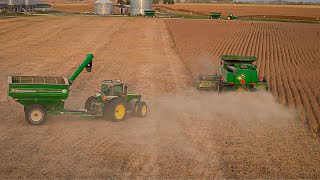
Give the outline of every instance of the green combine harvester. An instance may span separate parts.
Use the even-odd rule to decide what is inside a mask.
[[[197,84],[197,88],[201,90],[214,90],[219,92],[226,91],[242,90],[247,91],[252,91],[261,90],[268,91],[268,85],[267,81],[265,77],[261,78],[258,78],[257,66],[252,63],[256,61],[256,57],[252,56],[225,55],[220,56],[221,64],[216,74],[214,75],[200,75]]]
[[[127,93],[127,84],[118,81],[114,82],[109,80],[101,82],[101,92],[95,94],[95,95],[88,98],[85,104],[85,109],[67,110],[64,107],[65,102],[69,95],[70,91],[70,87],[84,68],[90,73],[92,69],[92,60],[94,56],[92,54],[88,54],[86,58],[83,62],[69,78],[63,77],[31,76],[8,76],[8,95],[16,101],[24,106],[25,118],[30,124],[36,125],[44,123],[47,119],[47,115],[70,114],[83,116],[86,117],[101,117],[113,120],[114,121],[121,121],[125,119],[128,111],[131,111],[133,115],[140,117],[146,116],[147,112],[147,106],[145,102],[141,101],[141,95],[132,93]]]

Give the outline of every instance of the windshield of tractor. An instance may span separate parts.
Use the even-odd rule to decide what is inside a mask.
[[[120,95],[123,94],[123,86],[121,85],[118,85],[114,86],[114,90],[113,88],[114,93],[112,94],[116,95]]]
[[[110,95],[111,92],[110,91],[109,85],[103,84],[102,87],[101,92],[105,95]]]

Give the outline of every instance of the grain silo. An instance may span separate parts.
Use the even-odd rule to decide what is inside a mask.
[[[9,8],[11,12],[17,12],[21,11],[21,1],[19,0],[7,0],[7,5]]]
[[[131,0],[130,3],[130,12],[131,16],[142,15],[144,15],[144,12],[147,11],[152,11],[152,8],[153,0]]]
[[[113,3],[111,1],[107,0],[99,0],[94,3],[94,10],[96,14],[101,15],[110,15],[114,14],[113,5]]]
[[[24,1],[23,5],[24,3],[25,12],[30,12],[34,10],[36,3],[36,1],[34,0],[24,0]]]

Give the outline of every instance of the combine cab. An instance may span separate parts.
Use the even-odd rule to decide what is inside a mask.
[[[268,85],[267,81],[265,77],[258,78],[257,66],[251,63],[255,62],[257,57],[251,56],[224,55],[220,56],[220,58],[222,61],[217,73],[214,75],[200,75],[197,84],[197,88],[201,90],[215,90],[219,92],[223,91],[234,90],[256,91],[257,90],[268,90]]]

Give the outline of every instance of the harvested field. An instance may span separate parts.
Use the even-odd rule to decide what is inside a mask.
[[[320,179],[320,140],[311,136],[311,134],[296,118],[293,112],[286,107],[275,102],[270,94],[234,93],[219,95],[215,93],[201,93],[194,90],[193,76],[204,66],[211,63],[211,56],[223,53],[223,48],[215,52],[218,46],[225,47],[231,45],[230,52],[246,53],[256,52],[255,48],[241,48],[254,46],[258,43],[258,52],[265,52],[261,47],[265,41],[274,42],[274,32],[281,34],[288,25],[283,24],[283,28],[267,22],[266,27],[272,26],[270,34],[262,29],[264,36],[270,36],[270,40],[244,42],[237,47],[231,46],[237,41],[227,38],[235,36],[231,30],[223,33],[227,22],[194,21],[194,32],[190,30],[190,21],[168,20],[148,18],[58,17],[42,17],[0,19],[0,61],[0,76],[2,84],[0,86],[0,155],[0,179],[85,178],[170,179],[255,178],[297,178]],[[82,108],[86,98],[99,89],[99,81],[105,79],[120,79],[130,84],[130,91],[141,93],[150,107],[150,113],[146,118],[142,119],[132,117],[122,122],[116,123],[102,119],[90,119],[73,116],[50,116],[46,124],[39,126],[30,126],[24,120],[23,107],[6,96],[6,75],[35,75],[68,76],[76,69],[87,53],[95,54],[93,71],[89,73],[82,73],[73,84],[71,96],[67,101],[67,108]],[[267,73],[273,83],[272,91],[280,97],[284,90],[274,80],[273,72],[278,73],[279,69],[269,62],[269,52],[259,64],[261,73]],[[293,41],[303,41],[314,42],[311,37],[315,27],[311,25],[297,30],[291,25],[290,30],[294,29],[298,36]],[[317,56],[309,53],[319,52],[317,48],[307,51],[312,46],[307,43],[302,50],[292,43],[287,43],[287,47],[295,47],[300,53],[293,57],[303,57],[308,54],[315,59],[312,66],[316,64]],[[241,22],[231,22],[230,27],[241,29],[241,25],[247,27],[243,33],[251,32],[252,36],[260,36],[255,27],[260,27],[262,23],[236,24]],[[291,60],[300,68],[295,70],[302,74],[305,68],[314,68],[300,65],[295,59]],[[214,29],[208,29],[212,24],[219,30],[218,37],[211,33]],[[212,40],[219,40],[219,36],[225,37],[226,43],[222,39],[211,47]],[[271,58],[277,61],[279,67],[284,66],[279,58]],[[286,69],[286,74],[280,74],[285,79],[291,71]],[[303,31],[311,32],[308,36],[300,36]],[[193,57],[199,57],[199,66]],[[308,86],[310,91],[318,90]],[[306,93],[307,100],[311,95]],[[277,45],[267,43],[271,47]],[[287,30],[288,36],[292,33]],[[300,101],[304,103],[303,96]]]
[[[320,6],[312,5],[309,6],[305,5],[287,5],[283,6],[279,5],[243,5],[221,4],[185,4],[163,5],[154,5],[154,8],[159,8],[168,11],[176,13],[189,13],[201,15],[208,15],[213,12],[218,12],[222,13],[222,16],[226,16],[230,13],[234,14],[241,17],[261,17],[272,18],[285,19],[308,20],[315,20],[320,17]]]
[[[299,24],[268,22],[241,22],[213,21],[207,20],[203,21],[195,20],[165,20],[175,40],[178,51],[187,64],[191,64],[189,68],[196,75],[200,72],[191,65],[198,63],[199,58],[212,58],[211,56],[218,56],[222,54],[229,54],[252,55],[258,57],[257,65],[259,70],[260,76],[266,75],[270,82],[270,87],[271,91],[281,104],[287,104],[292,109],[299,109],[302,121],[310,124],[314,132],[319,132],[320,106],[320,89],[319,85],[320,81],[319,73],[320,45],[320,25],[314,24]]]
[[[62,12],[75,13],[79,13],[92,12],[94,11],[94,7],[93,4],[81,4],[83,3],[75,4],[58,3],[50,3],[52,6],[53,10]]]

